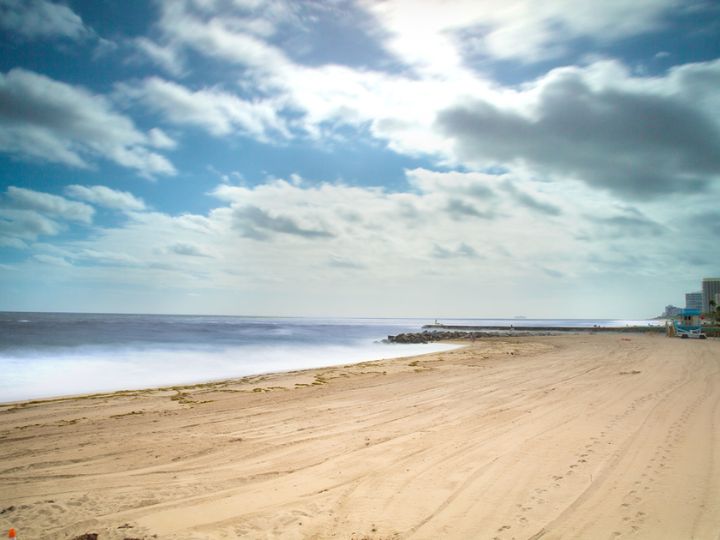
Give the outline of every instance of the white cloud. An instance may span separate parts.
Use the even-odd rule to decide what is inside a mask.
[[[182,75],[184,68],[180,52],[175,48],[171,46],[163,46],[145,37],[140,37],[133,39],[130,43],[139,51],[170,74],[176,77]]]
[[[59,267],[65,267],[67,268],[72,267],[72,264],[62,257],[52,255],[44,254],[37,254],[33,256],[34,259],[43,265],[47,265]]]
[[[116,190],[100,185],[88,186],[74,185],[70,185],[65,188],[65,192],[68,196],[102,206],[113,209],[125,211],[141,211],[145,209],[145,205],[144,201],[127,192]]]
[[[196,306],[207,312],[277,313],[294,304],[300,313],[346,313],[349,305],[353,314],[406,314],[444,305],[455,314],[499,315],[497,307],[522,305],[536,313],[546,313],[553,294],[567,294],[607,273],[626,275],[636,285],[650,276],[683,275],[679,254],[713,253],[703,237],[691,237],[673,224],[685,214],[680,206],[674,211],[650,201],[642,207],[619,206],[614,199],[577,182],[539,183],[520,170],[496,175],[460,171],[441,172],[418,168],[406,172],[414,191],[399,194],[384,189],[337,184],[275,180],[250,187],[219,185],[213,193],[219,204],[205,215],[192,214],[175,216],[154,212],[131,212],[121,225],[96,229],[90,238],[56,241],[53,249],[33,244],[27,251],[61,258],[75,265],[66,279],[97,282],[107,286],[131,285],[134,290],[168,289],[202,291],[204,300]],[[548,212],[518,210],[517,192],[537,201],[550,203],[559,211],[548,219]],[[479,218],[465,207],[493,214]],[[32,273],[32,260],[19,267]],[[711,209],[709,201],[699,202],[699,208]],[[551,287],[546,295],[537,293],[544,286]]]
[[[266,140],[271,133],[286,137],[290,136],[284,124],[278,115],[276,104],[270,100],[261,100],[249,101],[215,88],[204,88],[193,92],[180,84],[153,77],[135,85],[123,84],[118,86],[118,92],[123,95],[138,100],[152,110],[160,113],[167,121],[180,125],[195,125],[216,136],[228,135],[236,131],[250,135],[259,139]]]
[[[35,211],[29,210],[22,210],[0,207],[0,232],[10,238],[26,240],[34,240],[40,235],[56,235],[61,231],[62,227],[55,221],[46,217]]]
[[[711,62],[675,68],[662,77],[635,76],[619,62],[597,61],[583,67],[563,67],[515,88],[503,88],[467,68],[464,62],[471,53],[493,58],[533,60],[559,54],[566,43],[581,38],[607,42],[658,29],[675,4],[668,0],[642,0],[631,4],[618,0],[581,6],[565,0],[537,5],[529,0],[462,2],[449,7],[438,1],[390,0],[383,2],[360,2],[383,28],[386,46],[416,70],[394,74],[333,64],[306,66],[295,63],[282,48],[282,40],[270,42],[284,22],[297,15],[283,2],[275,4],[279,16],[271,17],[258,5],[231,6],[223,2],[164,2],[157,27],[162,44],[180,55],[186,48],[237,68],[240,89],[257,97],[249,101],[225,88],[202,88],[194,90],[155,77],[121,89],[173,123],[196,125],[217,136],[239,132],[263,141],[306,134],[319,139],[341,138],[341,128],[351,126],[387,143],[389,148],[404,155],[431,157],[442,165],[484,170],[491,168],[527,168],[546,180],[570,178],[635,199],[649,193],[703,189],[712,180],[717,152],[714,143],[720,122],[717,65]],[[516,192],[516,203],[552,215],[554,207]]]
[[[281,21],[292,16],[291,4],[280,2],[267,2],[256,5],[235,5],[223,10],[218,2],[198,2],[182,0],[160,3],[161,15],[157,25],[165,42],[171,47],[188,46],[203,54],[242,64],[262,70],[267,66],[275,66],[286,61],[285,56],[274,47],[267,45],[263,39],[273,34]]]
[[[671,0],[642,0],[635,2],[612,0],[604,2],[576,2],[565,0],[538,3],[531,0],[461,0],[453,2],[451,6],[438,0],[390,0],[382,2],[365,0],[361,2],[387,33],[386,46],[389,51],[408,64],[428,73],[442,73],[463,68],[464,55],[479,55],[486,58],[516,60],[522,62],[531,62],[563,54],[574,40],[584,38],[605,43],[661,28],[664,16],[677,4]]]
[[[9,247],[17,249],[25,249],[28,247],[27,243],[19,238],[7,236],[2,236],[4,237],[0,237],[0,246],[5,247]],[[5,220],[1,209],[0,212],[0,230],[5,230],[5,227],[3,223]]]
[[[48,214],[66,220],[75,221],[83,223],[91,223],[94,212],[93,208],[83,203],[68,200],[62,197],[50,194],[12,186],[7,189],[6,195],[11,200],[12,208],[21,209],[33,210],[43,214]]]
[[[0,0],[0,27],[6,30],[14,32],[30,39],[63,37],[73,39],[79,39],[91,33],[85,26],[81,18],[66,5],[51,2],[47,0]]]
[[[0,138],[0,150],[21,156],[62,163],[77,167],[89,167],[88,158],[102,157],[122,166],[134,169],[146,176],[175,174],[175,169],[166,158],[147,149],[153,142],[135,127],[131,119],[116,112],[108,100],[101,96],[93,94],[84,89],[66,84],[27,70],[17,68],[0,75]]]
[[[83,261],[83,262],[116,267],[143,267],[142,262],[136,258],[126,253],[122,253],[107,251],[101,251],[94,249],[89,249],[85,248],[73,252],[69,252],[64,255],[68,258]]]
[[[4,196],[0,200],[0,234],[6,238],[3,244],[11,247],[20,248],[26,247],[25,241],[35,240],[40,236],[55,236],[67,228],[65,222],[75,222],[87,225],[91,223],[94,213],[94,209],[86,204],[69,200],[59,196],[13,186],[9,186]]]
[[[177,142],[167,135],[165,132],[158,128],[152,128],[148,133],[149,140],[151,145],[156,148],[165,149],[173,149],[177,147]]]

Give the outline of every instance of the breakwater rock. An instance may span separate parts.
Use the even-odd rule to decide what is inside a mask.
[[[481,327],[438,325],[428,325],[422,328],[432,328],[433,330],[425,330],[421,332],[403,333],[393,336],[389,336],[384,341],[388,343],[417,344],[454,340],[463,341],[493,337],[551,336],[556,335],[603,333],[607,332],[622,333],[666,333],[665,327],[661,326],[590,327]]]
[[[520,332],[511,330],[505,331],[427,331],[411,333],[402,333],[394,336],[390,334],[385,341],[389,343],[412,344],[416,344],[429,343],[441,341],[453,341],[451,340],[464,341],[493,337],[509,337],[523,335],[542,336],[557,335],[559,332],[541,331],[534,331]]]

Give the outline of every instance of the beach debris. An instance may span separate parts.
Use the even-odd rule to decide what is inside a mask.
[[[86,533],[81,535],[74,538],[73,540],[98,540],[98,533]]]
[[[8,538],[12,538],[13,539],[17,538],[16,530],[14,528],[10,528],[8,532]]]

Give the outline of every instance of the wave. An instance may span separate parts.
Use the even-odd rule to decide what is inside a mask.
[[[55,349],[51,351],[24,351],[22,355],[0,354],[0,372],[4,374],[0,382],[0,402],[6,402],[81,394],[188,384],[267,373],[324,367],[387,358],[404,357],[452,349],[458,346],[445,344],[399,345],[366,342],[350,345],[242,346],[211,349],[187,349],[169,348],[159,349],[86,347],[62,352]]]

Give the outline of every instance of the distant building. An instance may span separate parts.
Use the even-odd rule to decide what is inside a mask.
[[[710,301],[715,299],[716,294],[720,293],[720,278],[704,278],[702,281],[702,311],[706,313],[710,311]]]
[[[675,317],[680,315],[683,310],[683,308],[671,305],[667,305],[664,312],[663,316],[669,318]]]
[[[693,309],[702,310],[703,299],[703,295],[702,291],[699,292],[685,293],[685,309]]]

